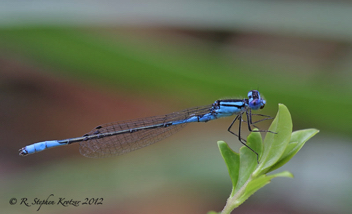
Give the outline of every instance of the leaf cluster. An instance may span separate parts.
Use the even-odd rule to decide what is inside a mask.
[[[279,104],[279,110],[269,129],[272,132],[277,134],[269,133],[265,137],[263,145],[261,134],[255,131],[250,134],[247,139],[247,144],[259,154],[260,164],[257,163],[257,156],[245,146],[241,147],[239,153],[234,152],[224,141],[218,141],[218,146],[222,156],[226,163],[233,186],[232,191],[226,205],[221,213],[229,213],[241,204],[258,190],[270,182],[274,177],[294,177],[290,172],[286,171],[269,175],[266,174],[279,168],[285,164],[302,148],[306,141],[319,132],[317,129],[308,129],[292,132],[292,123],[291,116],[286,106],[282,104]]]

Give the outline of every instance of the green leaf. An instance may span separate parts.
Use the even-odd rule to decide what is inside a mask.
[[[302,130],[296,131],[292,133],[290,142],[287,147],[281,158],[278,160],[276,164],[272,166],[268,172],[275,170],[287,163],[303,146],[308,140],[319,132],[319,130],[315,129],[304,129],[306,130]]]
[[[260,163],[257,169],[255,170],[254,175],[256,177],[267,172],[270,168],[272,166],[278,161],[286,149],[291,137],[292,129],[292,123],[291,116],[286,106],[282,104],[279,104],[279,109],[277,114],[269,129],[271,131],[275,133],[267,133],[264,142],[264,149],[262,158]]]
[[[230,148],[226,142],[222,141],[217,141],[220,152],[222,156],[225,161],[232,183],[233,187],[233,191],[231,192],[234,192],[234,188],[236,187],[238,179],[239,171],[239,155]]]
[[[257,163],[257,155],[252,151],[246,147],[244,146],[240,148],[240,163],[238,181],[235,190],[236,191],[242,187],[250,177],[250,176],[256,168],[258,164]],[[259,132],[252,132],[247,138],[247,145],[252,148],[252,149],[258,153],[259,157],[262,155],[263,145],[261,136]],[[257,130],[256,128],[254,131]]]
[[[271,180],[272,179],[276,177],[288,177],[293,178],[293,176],[290,172],[286,171],[285,171],[271,175],[268,176],[264,174],[254,179],[249,182],[245,191],[243,195],[237,200],[240,204],[244,202],[246,200],[253,194],[258,190],[270,182]]]

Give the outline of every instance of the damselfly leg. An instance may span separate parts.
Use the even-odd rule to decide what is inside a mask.
[[[243,120],[243,116],[244,112],[241,113],[237,115],[230,125],[228,129],[229,132],[234,135],[238,137],[239,141],[246,147],[256,154],[257,158],[257,162],[259,165],[259,154],[255,151],[249,146],[247,145],[247,141],[241,137],[241,128],[242,122],[246,122],[248,126],[248,130],[251,132],[267,132],[275,134],[277,133],[267,130],[252,130],[251,126],[258,128],[258,127],[253,124],[255,124],[266,120],[273,119],[272,117],[266,115],[258,114],[253,114],[251,113],[251,109],[249,109],[246,111],[247,121]],[[237,119],[239,122],[239,127],[238,134],[237,134],[230,130]],[[268,117],[254,122],[252,122],[252,115]]]

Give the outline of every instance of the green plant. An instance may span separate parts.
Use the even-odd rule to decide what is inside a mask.
[[[239,154],[235,152],[223,141],[218,141],[218,145],[222,156],[226,163],[233,186],[232,191],[222,212],[222,214],[227,214],[244,202],[247,199],[255,192],[270,182],[274,177],[294,177],[291,173],[287,171],[269,175],[267,173],[279,168],[289,161],[302,147],[304,143],[320,131],[316,129],[308,129],[296,131],[292,133],[292,123],[291,116],[286,106],[282,104],[279,104],[279,110],[269,129],[269,130],[278,134],[267,133],[263,145],[261,136],[259,132],[252,132],[247,139],[248,145],[258,153],[260,158],[260,162],[258,165],[256,156],[254,153],[244,146],[240,148]],[[217,213],[212,211],[207,214]]]

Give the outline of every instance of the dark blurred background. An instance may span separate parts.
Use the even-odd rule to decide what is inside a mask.
[[[185,213],[205,213],[211,210],[221,211],[231,191],[231,182],[215,141],[226,140],[237,152],[241,144],[227,131],[231,118],[199,124],[191,124],[177,134],[154,145],[119,157],[103,159],[90,159],[79,155],[79,145],[58,148],[25,157],[18,156],[18,149],[35,142],[81,136],[99,124],[122,120],[165,114],[191,107],[213,103],[217,98],[244,98],[249,90],[258,89],[266,98],[267,104],[261,113],[275,116],[278,103],[284,103],[292,114],[294,129],[316,128],[322,131],[306,144],[292,161],[279,170],[289,170],[295,175],[294,179],[276,178],[237,209],[238,213],[350,213],[352,188],[351,152],[352,68],[352,3],[348,1],[138,1],[77,1],[0,1],[0,144],[1,210],[5,213],[36,213],[39,206],[9,205],[10,198],[27,198],[31,203],[36,198],[43,200],[54,194],[50,199],[83,200],[87,198],[104,198],[103,205],[79,206],[41,206],[40,213]],[[259,127],[267,130],[269,123],[262,122]]]

